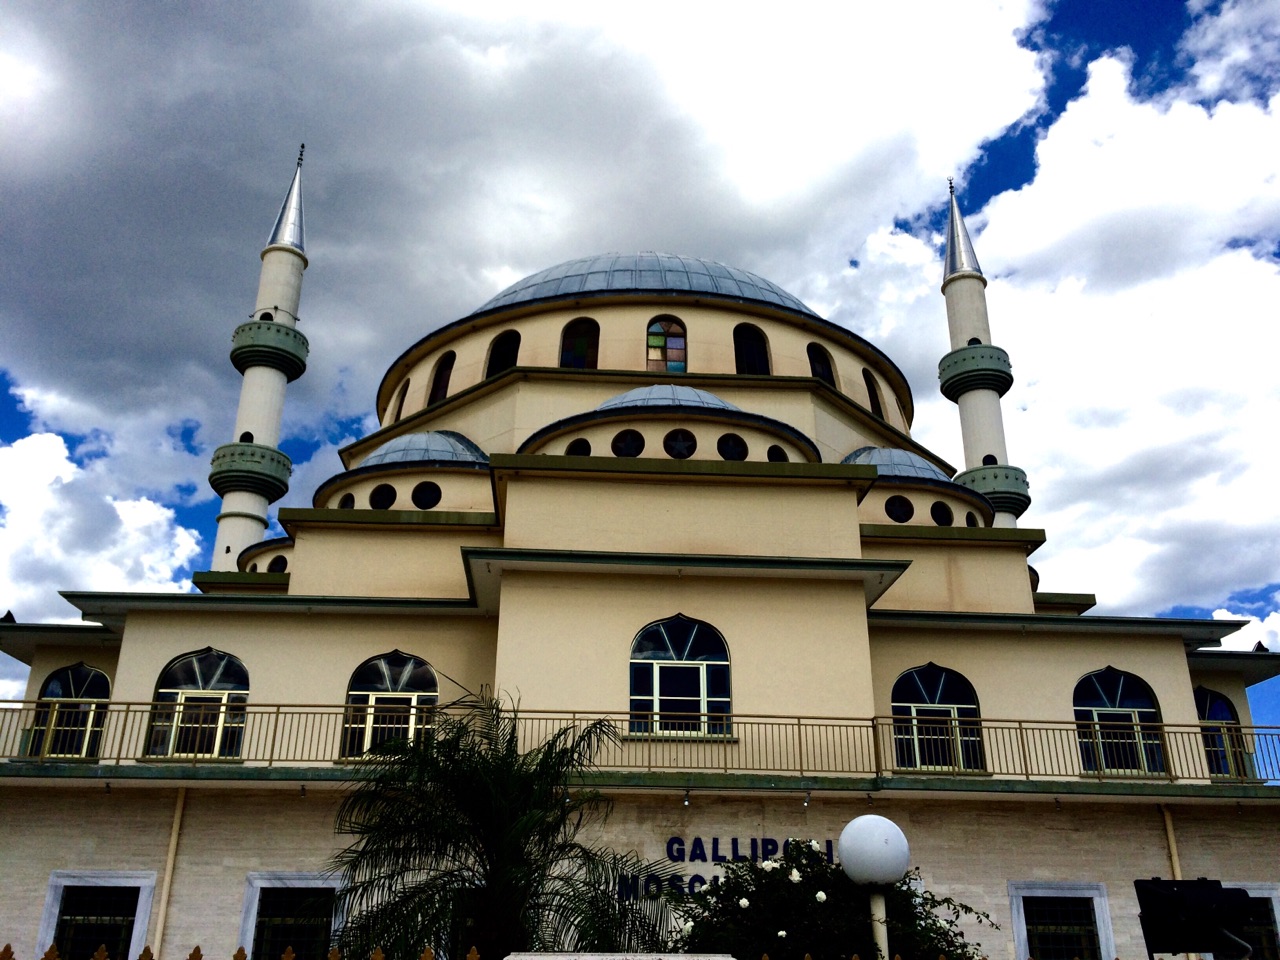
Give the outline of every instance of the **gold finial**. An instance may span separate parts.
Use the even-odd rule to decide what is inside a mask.
[[[955,191],[954,186],[954,177],[947,177],[950,195],[954,195]],[[301,163],[301,157],[298,162]]]
[[[297,166],[300,168],[303,162],[303,157],[305,149],[305,143],[301,144],[297,161]]]

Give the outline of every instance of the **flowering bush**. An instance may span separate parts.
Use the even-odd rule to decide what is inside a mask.
[[[762,862],[739,861],[726,864],[724,880],[673,904],[684,922],[674,944],[681,951],[703,953],[728,953],[740,958],[755,958],[767,953],[772,960],[801,960],[807,953],[815,960],[835,960],[857,954],[864,958],[876,957],[869,920],[869,887],[852,883],[838,864],[828,864],[820,843],[788,841],[780,857]],[[934,960],[942,954],[950,960],[975,960],[982,956],[978,945],[969,943],[957,927],[962,915],[990,925],[989,917],[955,901],[912,888],[908,878],[885,890],[890,951],[908,960]]]

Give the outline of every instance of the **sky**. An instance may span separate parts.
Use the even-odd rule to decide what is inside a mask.
[[[56,4],[0,0],[0,559],[0,607],[26,622],[76,622],[59,590],[189,590],[192,573],[208,568],[217,504],[206,480],[211,452],[230,438],[241,379],[228,360],[231,332],[252,310],[262,249],[302,144],[309,262],[299,313],[312,350],[308,373],[289,387],[282,446],[296,464],[287,506],[309,506],[313,488],[342,468],[335,451],[373,428],[374,389],[389,363],[422,335],[470,312],[509,283],[558,262],[604,251],[656,250],[719,260],[765,276],[886,351],[908,375],[917,407],[913,436],[952,464],[963,463],[957,412],[937,391],[937,361],[949,348],[940,285],[948,176],[955,184],[985,276],[994,341],[1010,353],[1017,382],[1003,401],[1010,459],[1029,474],[1033,503],[1020,525],[1047,530],[1048,542],[1032,558],[1045,591],[1096,593],[1098,614],[1248,619],[1228,646],[1280,650],[1280,504],[1276,425],[1280,420],[1280,5],[1268,0],[1080,0],[953,3],[789,4],[752,12],[728,5],[471,2]],[[1280,678],[1251,690],[1255,721],[1280,724]],[[26,668],[0,654],[0,698],[22,695]]]

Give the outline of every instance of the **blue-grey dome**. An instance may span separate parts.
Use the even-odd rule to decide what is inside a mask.
[[[599,411],[623,408],[640,407],[700,407],[717,410],[736,411],[740,409],[709,392],[691,387],[672,384],[639,387],[609,399],[598,406]]]
[[[635,254],[606,254],[569,261],[528,276],[499,293],[474,312],[479,313],[515,304],[568,296],[588,296],[624,292],[661,293],[695,293],[770,304],[812,316],[817,315],[801,301],[773,283],[752,273],[709,260],[651,252]]]
[[[866,446],[855,450],[842,459],[841,463],[859,465],[871,465],[876,467],[881,476],[932,480],[950,483],[952,479],[936,466],[917,454],[898,448]]]
[[[449,461],[472,463],[488,463],[488,457],[478,446],[461,434],[451,431],[436,431],[404,434],[390,440],[378,448],[360,463],[361,467],[400,462]]]

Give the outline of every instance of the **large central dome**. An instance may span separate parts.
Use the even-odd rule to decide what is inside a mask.
[[[752,273],[713,261],[653,252],[642,252],[637,254],[605,254],[568,261],[528,276],[502,291],[476,310],[477,314],[514,305],[571,296],[587,297],[621,293],[695,293],[741,301],[765,303],[812,316],[817,315],[801,301],[773,283]]]

